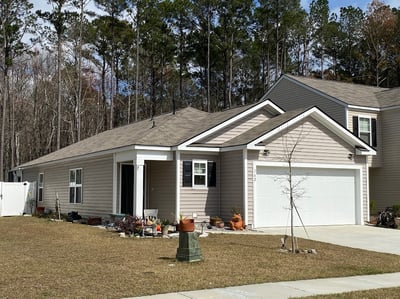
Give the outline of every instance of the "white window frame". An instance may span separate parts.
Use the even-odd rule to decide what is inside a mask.
[[[82,204],[83,200],[82,199],[83,173],[83,169],[81,168],[77,168],[73,169],[69,169],[69,203],[72,204]],[[80,183],[77,183],[77,179],[76,181],[78,171],[80,171]],[[77,200],[77,190],[80,190],[80,200],[78,203]],[[71,201],[71,187],[74,190],[73,201]],[[71,179],[71,172],[74,173],[74,179],[72,182]]]
[[[44,173],[39,173],[38,176],[38,201],[41,202],[43,201],[44,182]]]
[[[208,182],[208,165],[207,160],[193,160],[192,169],[192,184],[193,188],[207,188]],[[197,164],[204,164],[205,168],[205,172],[203,173],[196,173],[196,169],[195,165]],[[196,184],[196,182],[195,178],[197,177],[200,176],[204,177],[204,184]]]
[[[371,117],[367,116],[362,116],[362,115],[358,117],[358,135],[361,140],[365,141],[361,136],[361,134],[368,134],[369,136],[367,144],[372,144],[372,124]],[[363,119],[368,120],[369,126],[369,131],[361,131],[361,120]]]

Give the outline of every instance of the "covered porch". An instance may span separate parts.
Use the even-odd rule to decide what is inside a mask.
[[[128,151],[119,152],[114,154],[113,169],[113,203],[112,210],[113,214],[124,214],[142,217],[144,209],[158,209],[158,217],[173,220],[179,215],[179,191],[177,192],[177,184],[180,170],[175,158],[176,154],[168,148],[146,149],[147,148],[139,149],[136,148]]]

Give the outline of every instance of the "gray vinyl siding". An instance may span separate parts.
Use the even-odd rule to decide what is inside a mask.
[[[184,216],[192,216],[193,213],[196,213],[199,219],[204,218],[207,216],[214,216],[219,213],[220,205],[220,166],[219,155],[198,153],[198,154],[181,154],[180,171],[180,179],[179,177],[180,185],[180,213]],[[204,160],[216,162],[216,187],[199,188],[189,187],[183,187],[183,180],[182,175],[183,161],[191,161],[194,160]]]
[[[32,170],[30,169],[23,171],[27,178],[34,179],[36,173],[36,182],[38,173],[44,172],[44,183],[43,202],[39,203],[39,206],[43,206],[54,211],[56,203],[57,194],[60,202],[61,213],[66,214],[71,211],[76,211],[83,216],[93,216],[108,217],[112,211],[113,163],[113,159],[111,155],[105,157],[88,160],[75,161],[68,164],[59,164],[55,165],[38,167]],[[82,168],[82,203],[76,204],[69,203],[69,169]]]
[[[248,157],[249,173],[248,182],[249,194],[254,194],[254,190],[253,165],[254,161],[279,162],[287,162],[284,152],[292,149],[293,144],[301,136],[294,153],[292,161],[294,163],[325,164],[348,165],[353,165],[362,166],[362,181],[361,183],[363,191],[363,210],[364,220],[368,221],[368,201],[366,157],[362,156],[355,156],[351,161],[348,157],[349,153],[354,153],[353,147],[345,142],[332,132],[310,117],[305,120],[291,127],[285,132],[277,136],[266,141],[265,149],[269,149],[269,155],[265,156],[262,151],[249,151]],[[249,196],[249,206],[253,206],[254,199],[254,195]],[[249,217],[249,221],[253,221],[253,219]]]
[[[321,110],[337,121],[337,122],[346,127],[346,110],[344,105],[336,102],[320,93],[299,83],[293,82],[286,78],[282,78],[267,94],[267,98],[271,99],[276,104],[286,111],[288,111],[300,108],[305,108],[313,106],[317,106]]]
[[[22,181],[35,182],[39,181],[38,180],[38,178],[39,172],[37,168],[31,168],[29,169],[23,170]]]
[[[224,221],[229,221],[232,215],[231,209],[235,207],[240,208],[242,215],[244,210],[243,203],[243,194],[244,196],[243,187],[244,182],[243,173],[243,151],[239,151],[225,152],[221,153],[221,210],[220,215]]]
[[[347,129],[352,132],[354,133],[353,130],[353,116],[362,117],[362,116],[371,118],[375,118],[377,121],[377,147],[374,149],[378,152],[375,156],[371,156],[368,158],[368,162],[370,167],[380,167],[382,164],[382,141],[383,143],[382,136],[382,119],[378,113],[379,112],[374,112],[357,109],[349,109],[348,112],[348,122]]]
[[[147,208],[158,209],[158,216],[160,219],[165,218],[172,221],[176,219],[174,215],[175,211],[176,196],[175,165],[176,165],[174,161],[147,161],[148,183],[149,182],[147,191],[148,197],[148,204]]]
[[[376,202],[377,208],[377,212],[395,204],[400,204],[400,137],[399,133],[400,123],[400,108],[381,111],[382,137],[383,140],[382,145],[382,167],[378,168],[370,168],[370,198]]]
[[[257,111],[246,117],[230,125],[214,134],[202,141],[207,144],[222,144],[227,141],[243,133],[265,121],[271,118],[271,114],[264,110],[261,111]]]

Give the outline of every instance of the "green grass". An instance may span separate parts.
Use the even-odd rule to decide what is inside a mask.
[[[120,238],[117,233],[84,225],[52,221],[31,217],[0,218],[0,298],[116,298],[248,284],[279,281],[372,274],[391,272],[400,272],[400,260],[398,256],[342,247],[308,240],[299,240],[299,246],[305,249],[316,248],[317,255],[279,253],[280,236],[229,234],[210,234],[209,238],[200,238],[200,245],[204,258],[204,262],[194,263],[177,262],[175,257],[179,239],[145,238]]]

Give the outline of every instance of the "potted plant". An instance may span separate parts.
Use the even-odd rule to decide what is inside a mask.
[[[210,224],[211,226],[220,227],[220,228],[224,227],[224,223],[221,218],[222,217],[217,216],[213,216],[211,217],[210,218]]]
[[[161,225],[162,235],[168,235],[170,224],[171,226],[171,222],[167,219],[162,219],[161,221]]]
[[[177,227],[180,232],[192,232],[195,230],[194,219],[184,217],[181,215],[180,217],[179,226]]]
[[[230,228],[233,230],[243,230],[244,226],[243,220],[242,218],[240,209],[235,207],[231,211],[233,215],[230,222]]]

